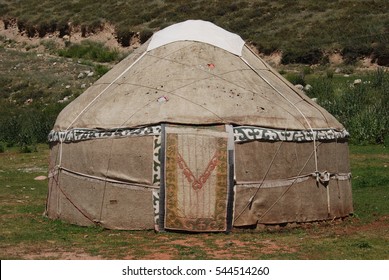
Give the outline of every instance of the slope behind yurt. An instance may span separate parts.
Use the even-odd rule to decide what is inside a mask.
[[[352,211],[351,187],[348,159],[347,131],[334,117],[295,88],[247,47],[241,38],[208,22],[192,20],[170,26],[154,34],[152,38],[102,77],[61,112],[49,136],[51,147],[49,191],[47,205],[47,216],[82,225],[98,224],[108,228],[127,229],[146,229],[196,231],[229,231],[235,226],[254,226],[258,224],[273,224],[322,220],[348,216]]]

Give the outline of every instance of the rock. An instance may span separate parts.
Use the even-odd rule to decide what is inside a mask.
[[[81,72],[80,74],[79,72],[78,78],[80,79],[85,77],[85,74]]]
[[[80,88],[86,88],[86,84],[84,83],[85,84],[81,84]]]
[[[34,99],[31,98],[27,99],[24,103],[27,105],[31,104],[33,101],[33,100]]]
[[[94,74],[94,72],[90,72],[86,75],[89,77],[92,77]]]
[[[66,85],[65,88],[68,89],[72,86],[69,85]]]
[[[361,84],[362,82],[362,80],[360,79],[355,79],[353,83],[355,85]]]
[[[304,88],[305,91],[309,91],[312,90],[312,86],[309,84],[307,84]]]
[[[349,77],[349,74],[344,74],[344,77]]]
[[[311,98],[311,100],[315,102],[316,104],[317,102],[317,98]]]
[[[300,90],[303,90],[304,88],[304,86],[300,84],[296,84],[295,87]]]
[[[335,71],[335,73],[340,73],[341,71],[341,69],[340,68],[336,68]]]
[[[33,179],[37,181],[42,181],[47,179],[47,176],[45,176],[41,175],[43,176],[38,176]]]

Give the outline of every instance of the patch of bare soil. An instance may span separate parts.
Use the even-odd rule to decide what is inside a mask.
[[[75,27],[73,28],[70,36],[66,35],[61,39],[58,32],[51,33],[46,35],[42,38],[36,35],[35,37],[28,37],[24,32],[20,33],[16,24],[17,23],[8,25],[6,30],[2,21],[0,19],[0,34],[8,39],[13,41],[21,45],[38,46],[37,49],[38,52],[44,52],[44,48],[41,42],[49,40],[55,42],[59,47],[64,47],[66,42],[79,43],[82,41],[87,39],[92,41],[99,42],[108,47],[113,49],[117,49],[123,51],[129,51],[136,48],[140,46],[139,38],[135,36],[131,43],[130,47],[123,47],[118,41],[116,37],[115,28],[112,24],[106,23],[103,26],[100,31],[93,33],[89,33],[84,37],[79,27]]]
[[[264,60],[272,66],[275,67],[279,67],[281,64],[282,57],[282,53],[277,51],[278,52],[273,52],[273,53],[267,56],[264,56]]]
[[[43,248],[30,245],[31,246],[17,246],[2,248],[2,254],[12,259],[37,260],[57,259],[64,260],[99,260],[104,259],[100,256],[94,256],[80,250],[71,252],[57,248]]]
[[[159,245],[155,247],[152,243],[144,245],[145,254],[140,257],[128,251],[122,259],[172,260],[179,258],[179,249],[176,245],[186,246],[188,247],[195,246],[203,249],[208,259],[252,259],[259,255],[272,255],[294,253],[299,251],[298,245],[289,245],[282,241],[278,241],[276,237],[273,239],[263,238],[258,231],[258,236],[246,237],[247,238],[242,240],[242,235],[238,232],[225,236],[212,236],[213,242],[211,246],[206,242],[207,236],[202,234],[194,235],[180,235],[180,239],[174,239],[161,235],[156,234],[153,238],[154,242]],[[2,256],[11,259],[26,259],[30,260],[49,259],[74,260],[95,260],[106,259],[101,255],[91,255],[81,249],[76,249],[72,251],[58,246],[49,242],[51,245],[42,246],[42,244],[33,245],[1,246]],[[389,237],[389,214],[378,218],[373,222],[366,224],[362,224],[357,221],[331,221],[303,227],[307,232],[310,239],[319,238],[330,231],[338,236],[349,236],[359,233],[366,233],[383,234]],[[107,259],[117,259],[113,256]],[[126,251],[126,247],[119,250]],[[310,229],[315,229],[310,233]]]
[[[168,252],[164,251],[165,252],[157,251],[148,253],[150,254],[145,255],[144,259],[149,260],[173,260],[176,253],[177,252],[173,252],[173,250],[172,250]]]
[[[349,235],[354,234],[360,232],[382,232],[384,231],[389,234],[389,220],[389,215],[385,215],[380,217],[376,220],[370,223],[361,225],[347,225],[343,227],[338,227],[335,229],[335,233],[341,235]]]
[[[197,238],[189,237],[188,238],[177,240],[171,241],[168,243],[174,245],[189,246],[205,246],[204,243],[204,241]]]

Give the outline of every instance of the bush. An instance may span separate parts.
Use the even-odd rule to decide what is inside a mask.
[[[291,64],[295,63],[306,64],[317,64],[321,62],[323,57],[323,53],[320,49],[316,48],[307,49],[301,48],[294,48],[292,49],[287,49],[283,51],[283,54],[281,62],[283,64]]]
[[[388,43],[378,43],[380,44],[376,44],[373,51],[373,58],[377,63],[378,65],[385,66],[389,66],[389,48]]]
[[[336,85],[334,79],[326,78],[317,79],[311,82],[313,88],[309,93],[310,97],[318,97],[318,103],[336,117],[346,128],[350,133],[351,137],[350,142],[356,144],[384,144],[388,141],[389,133],[389,116],[387,112],[389,112],[389,73],[379,68],[373,75],[364,77],[365,83],[357,85],[351,85],[344,81],[340,84]]]
[[[110,70],[107,66],[98,64],[98,66],[97,64],[94,68],[94,70],[99,77],[103,76],[106,73]]]
[[[286,79],[294,85],[300,84],[301,85],[305,86],[306,84],[305,80],[304,79],[304,75],[301,73],[287,73],[285,76]]]
[[[153,31],[149,29],[145,29],[140,32],[139,40],[140,38],[140,43],[143,44],[153,35]]]
[[[119,56],[119,52],[115,50],[111,50],[100,43],[94,42],[87,40],[81,42],[81,44],[71,44],[66,48],[58,51],[58,55],[70,58],[80,58],[87,59],[99,62],[107,62],[116,61]]]
[[[5,143],[9,146],[18,145],[23,152],[34,151],[34,150],[37,143],[45,143],[47,140],[47,136],[53,126],[58,114],[62,110],[65,105],[56,103],[56,104],[46,106],[42,109],[42,104],[37,104],[36,107],[19,107],[11,103],[5,102],[0,102],[0,110],[4,113],[0,117],[0,142]]]
[[[130,46],[130,42],[135,33],[134,31],[130,30],[126,27],[118,27],[116,30],[117,41],[124,47],[126,47]]]
[[[368,56],[372,53],[372,48],[366,45],[360,44],[352,44],[354,45],[349,45],[344,47],[341,53],[343,56],[344,62],[347,64],[354,64],[358,59],[363,57]]]

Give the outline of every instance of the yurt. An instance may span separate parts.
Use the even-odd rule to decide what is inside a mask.
[[[209,22],[197,20],[190,20],[167,27],[157,32],[143,45],[114,67],[66,107],[59,115],[49,137],[51,152],[50,157],[48,193],[46,211],[48,217],[80,225],[99,225],[105,228],[130,230],[153,229],[161,231],[212,232],[228,232],[234,228],[318,221],[348,216],[353,211],[348,150],[348,132],[334,117],[287,81],[251,50],[240,37]]]

